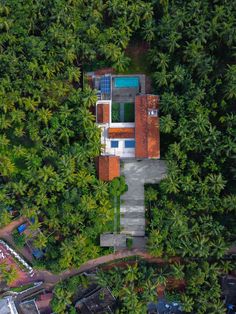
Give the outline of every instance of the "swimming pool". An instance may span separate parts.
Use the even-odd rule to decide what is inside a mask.
[[[114,84],[115,88],[132,88],[139,87],[139,77],[116,77],[114,80]]]

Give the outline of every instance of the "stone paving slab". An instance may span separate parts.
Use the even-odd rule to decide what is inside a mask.
[[[144,184],[149,183],[157,183],[161,181],[165,176],[166,172],[165,162],[161,160],[153,160],[147,159],[139,161],[135,159],[122,159],[123,165],[121,168],[121,174],[125,176],[126,182],[128,186],[128,191],[122,195],[121,200],[121,206],[120,210],[121,214],[121,221],[122,233],[135,236],[134,237],[145,237],[145,217],[144,194]],[[135,242],[139,243],[138,241]]]
[[[144,217],[140,218],[122,218],[121,216],[120,220],[120,224],[125,226],[129,225],[133,226],[133,225],[137,226],[138,225],[143,225],[141,226],[145,225],[145,219]]]
[[[124,213],[129,212],[144,212],[143,207],[144,209],[144,203],[143,206],[136,206],[128,205],[125,203],[126,204],[121,204],[120,208],[120,212]]]
[[[130,231],[127,227],[127,230],[123,230],[122,229],[121,234],[125,234],[130,236],[139,237],[144,237],[145,235],[145,231],[139,230],[131,230],[130,228]]]
[[[123,212],[121,216],[121,220],[123,218],[130,218],[128,219],[133,218],[144,218],[145,216],[143,212],[137,212],[131,211],[133,212]]]
[[[132,248],[135,249],[137,248],[142,249],[140,248],[144,249],[146,247],[147,239],[146,237],[134,237],[136,236],[132,237],[133,242],[132,244]]]
[[[124,199],[124,203],[125,205],[128,204],[127,206],[130,207],[141,207],[139,206],[143,207],[144,205],[144,199],[139,199],[133,200],[133,199],[122,198],[123,196],[121,197],[122,199],[123,201]]]

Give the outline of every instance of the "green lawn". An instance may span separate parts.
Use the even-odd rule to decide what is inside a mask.
[[[150,63],[150,59],[148,55],[148,47],[144,47],[142,42],[136,41],[131,43],[130,43],[128,47],[125,52],[126,56],[130,58],[130,63],[128,67],[122,72],[120,73],[125,74],[137,74],[137,73],[149,75],[152,71],[151,70]]]
[[[112,122],[120,122],[120,104],[118,103],[112,103]]]
[[[119,233],[120,231],[120,196],[115,196],[113,200],[114,216],[114,233]]]
[[[124,106],[124,122],[134,122],[134,103],[125,103]]]
[[[118,123],[121,122],[134,122],[134,103],[126,103],[122,104],[118,103],[112,103],[112,122]],[[124,104],[124,115],[123,117],[123,113],[121,117],[121,105],[123,107]],[[122,112],[123,110],[122,108]]]

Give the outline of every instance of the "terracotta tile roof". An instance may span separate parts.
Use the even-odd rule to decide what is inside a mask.
[[[136,145],[135,154],[137,158],[160,158],[160,145],[159,122],[159,116],[152,116],[148,114],[149,109],[158,109],[159,105],[159,100],[158,96],[152,95],[137,95],[135,102],[135,135]]]
[[[108,128],[108,137],[111,138],[134,138],[135,136],[135,128]]]
[[[97,122],[100,123],[109,123],[110,112],[110,108],[108,103],[99,103],[97,106]]]
[[[114,73],[114,69],[110,67],[111,68],[103,68],[98,70],[93,73],[96,75],[101,75],[110,74]]]
[[[120,175],[120,160],[119,156],[100,156],[96,158],[96,166],[98,177],[100,180],[105,181],[110,181],[116,177],[119,177]]]

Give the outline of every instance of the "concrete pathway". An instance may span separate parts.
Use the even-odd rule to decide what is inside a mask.
[[[121,233],[137,237],[145,237],[145,217],[144,194],[144,184],[149,183],[157,183],[161,181],[165,176],[166,172],[166,168],[164,160],[147,160],[147,159],[139,161],[135,159],[122,159],[123,164],[121,168],[121,174],[125,176],[126,182],[128,185],[128,190],[121,198],[121,205],[120,210],[121,216],[120,220],[121,228]]]

